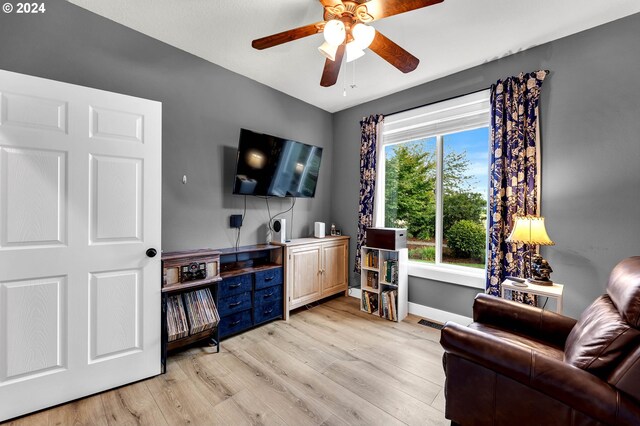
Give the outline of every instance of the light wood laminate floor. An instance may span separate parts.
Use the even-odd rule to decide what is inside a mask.
[[[170,357],[166,374],[17,419],[11,425],[181,425],[386,425],[449,425],[444,416],[442,350],[439,344],[439,331],[417,324],[420,318],[410,315],[403,323],[395,323],[370,316],[359,311],[357,298],[341,297],[293,314],[289,322],[277,321],[223,341],[221,353],[217,354],[206,348],[196,348]]]

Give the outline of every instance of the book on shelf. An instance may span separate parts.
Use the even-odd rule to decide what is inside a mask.
[[[378,274],[377,272],[367,271],[367,286],[371,288],[376,289],[378,288]]]
[[[381,294],[383,310],[381,316],[387,319],[395,321],[397,320],[397,314],[396,310],[397,300],[397,290],[390,290],[384,291]]]
[[[362,293],[362,306],[363,310],[369,313],[372,313],[378,310],[378,294],[370,292],[364,291]]]
[[[213,328],[218,324],[220,319],[210,288],[206,288],[198,290],[168,297],[166,317],[167,321],[168,341],[172,341]]]
[[[385,278],[385,282],[395,284],[397,284],[398,280],[398,261],[393,259],[388,259],[383,264],[383,273]]]
[[[383,318],[388,318],[388,300],[386,292],[382,292],[381,295],[381,309],[380,313]]]
[[[397,290],[394,290],[390,291],[389,296],[391,308],[390,313],[391,311],[390,318],[391,320],[396,321],[397,319],[397,306],[396,308],[397,302]]]

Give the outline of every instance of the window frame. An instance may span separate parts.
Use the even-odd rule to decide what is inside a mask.
[[[377,157],[377,170],[374,213],[374,225],[382,228],[385,223],[385,207],[386,147],[427,138],[436,138],[436,231],[435,239],[437,248],[435,263],[431,264],[409,260],[408,265],[408,274],[412,276],[470,287],[484,289],[486,284],[486,269],[481,269],[442,263],[443,224],[443,200],[444,136],[465,131],[486,127],[490,128],[490,91],[486,89],[456,98],[438,102],[388,116],[384,120]],[[485,265],[486,265],[488,242],[488,229],[485,244]],[[429,117],[433,119],[422,124],[419,117]],[[385,134],[393,134],[393,138],[385,138]],[[407,138],[401,135],[406,128]],[[487,198],[487,218],[489,213],[489,207]],[[468,112],[471,104],[477,104],[470,108],[474,111]],[[397,123],[406,123],[404,128]],[[486,118],[480,118],[486,112]]]

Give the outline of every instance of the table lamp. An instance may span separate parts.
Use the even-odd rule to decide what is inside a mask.
[[[540,262],[546,265],[547,270],[544,274],[537,274],[542,276],[534,278],[534,272],[532,268],[532,259],[534,246],[539,245],[553,245],[555,244],[549,237],[545,228],[544,219],[545,218],[531,215],[524,216],[514,216],[515,223],[511,232],[505,242],[528,244],[529,249],[528,253],[529,261],[529,278],[525,281],[529,284],[544,285],[551,286],[553,283],[548,276],[551,269],[546,261],[540,257]]]

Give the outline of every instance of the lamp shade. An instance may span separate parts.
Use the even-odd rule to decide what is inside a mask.
[[[343,43],[346,37],[346,31],[345,26],[343,22],[335,19],[326,22],[323,32],[324,36],[327,43],[337,46]]]
[[[331,60],[331,61],[335,61],[335,58],[337,51],[339,45],[333,45],[325,41],[318,49],[322,55]]]
[[[506,242],[530,244],[537,245],[553,245],[555,244],[549,237],[546,230],[543,217],[529,215],[525,216],[515,216],[515,223],[511,232],[507,239],[505,240]]]
[[[354,41],[352,41],[346,45],[346,62],[350,62],[357,59],[361,57],[365,54],[361,47]]]
[[[374,39],[376,30],[372,27],[361,23],[358,23],[352,28],[351,33],[354,39],[354,42],[363,50],[369,47]]]

